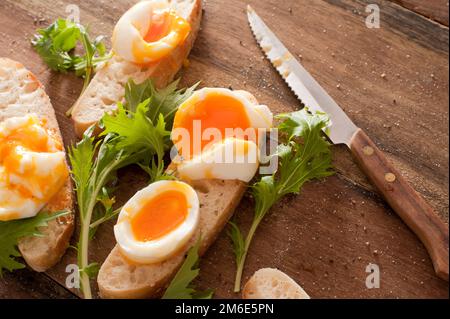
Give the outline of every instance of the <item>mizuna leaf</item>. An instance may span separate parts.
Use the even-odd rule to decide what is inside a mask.
[[[275,153],[271,155],[279,158],[279,164],[278,171],[272,175],[261,177],[251,188],[252,193],[255,200],[255,209],[253,221],[249,231],[243,243],[243,237],[236,225],[232,226],[232,236],[237,265],[235,285],[235,293],[240,290],[242,274],[249,246],[259,225],[275,203],[288,194],[298,194],[305,183],[311,180],[325,177],[333,174],[332,167],[330,145],[323,136],[323,130],[327,127],[329,119],[327,115],[323,113],[312,114],[305,108],[300,111],[277,116],[284,121],[277,127],[282,136],[287,136],[287,140],[279,145]]]
[[[177,89],[179,80],[174,81],[165,88],[160,90],[156,89],[152,80],[148,79],[140,84],[136,84],[131,78],[126,85],[125,90],[125,99],[124,108],[129,111],[136,112],[138,105],[144,101],[148,100],[149,107],[147,110],[147,117],[153,122],[157,121],[160,114],[162,114],[167,125],[167,127],[171,127],[175,113],[178,108],[185,100],[191,96],[198,84],[198,83],[187,89]]]
[[[228,233],[229,236],[232,241],[233,245],[234,255],[235,253],[236,264],[239,264],[241,260],[245,250],[245,241],[239,228],[234,222],[229,222],[230,226],[230,229]]]
[[[107,54],[103,42],[103,37],[99,36],[92,42],[85,27],[80,24],[60,18],[47,28],[38,30],[32,41],[32,45],[44,61],[52,70],[65,73],[69,71],[74,71],[76,75],[84,77],[84,82],[82,91],[83,93],[90,81],[96,67],[103,63],[111,58],[112,54]],[[84,55],[75,54],[75,49],[78,43],[84,48]],[[66,115],[70,115],[72,108],[70,108]]]
[[[32,44],[41,57],[52,70],[63,72],[72,71],[76,71],[79,76],[86,74],[86,69],[94,67],[110,58],[106,53],[104,45],[102,42],[103,37],[97,37],[95,41],[90,41],[88,33],[85,27],[72,21],[59,18],[52,24],[44,29],[39,29],[33,39]],[[73,52],[78,42],[84,47],[85,55],[78,55]]]
[[[193,281],[199,274],[200,269],[198,268],[199,258],[198,252],[200,245],[200,240],[198,240],[196,244],[190,249],[185,260],[183,264],[171,282],[164,295],[161,299],[212,299],[213,292],[209,290],[204,292],[198,292],[193,288],[192,283]]]
[[[95,274],[95,266],[89,264],[88,259],[89,240],[93,237],[98,226],[117,215],[119,211],[113,208],[114,200],[114,186],[117,180],[117,170],[129,165],[138,165],[148,172],[151,181],[168,178],[164,172],[164,153],[170,146],[169,132],[164,114],[160,112],[153,117],[149,117],[150,109],[159,108],[154,99],[154,94],[167,95],[164,102],[166,109],[177,110],[180,97],[185,95],[187,90],[176,91],[174,87],[161,91],[166,93],[159,93],[155,90],[146,100],[140,101],[145,95],[147,90],[154,90],[152,86],[142,89],[132,83],[128,88],[128,98],[137,103],[133,109],[126,108],[120,102],[115,112],[105,114],[101,121],[102,132],[96,142],[92,136],[93,127],[88,130],[81,141],[71,148],[69,155],[72,167],[72,177],[75,182],[77,191],[77,199],[80,215],[81,224],[80,239],[77,246],[79,268],[83,270],[80,275],[83,294],[88,298],[92,297],[88,275]]]
[[[30,218],[10,221],[6,222],[0,221],[0,277],[1,277],[4,269],[11,271],[24,268],[26,266],[16,259],[21,256],[17,246],[20,239],[26,237],[35,236],[39,236],[43,235],[39,232],[38,228],[47,226],[47,222],[69,213],[65,211],[62,211],[51,214],[44,212],[40,213],[34,217]]]

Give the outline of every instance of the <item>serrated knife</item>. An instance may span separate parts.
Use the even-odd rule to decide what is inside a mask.
[[[248,6],[247,11],[249,22],[255,38],[267,57],[302,103],[314,112],[318,111],[327,113],[330,117],[330,125],[326,132],[330,140],[335,144],[346,144],[350,149],[355,159],[371,181],[378,189],[393,209],[420,239],[426,248],[432,260],[437,276],[447,281],[449,277],[448,226],[442,222],[433,209],[407,182],[388,160],[383,153],[365,133],[355,125],[340,107],[293,56],[250,6]]]

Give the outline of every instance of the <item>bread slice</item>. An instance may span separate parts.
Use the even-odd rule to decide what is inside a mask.
[[[125,90],[125,86],[129,79],[133,79],[137,83],[141,83],[147,79],[152,78],[158,88],[162,88],[168,85],[174,78],[187,58],[193,45],[199,31],[202,13],[202,0],[168,0],[171,6],[178,14],[189,22],[191,26],[191,31],[185,42],[176,48],[171,54],[154,64],[145,66],[138,65],[124,60],[115,54],[95,75],[89,85],[76,103],[72,113],[72,117],[77,135],[81,137],[86,129],[100,120],[104,113],[116,109],[116,102],[123,100]]]
[[[137,298],[156,298],[162,295],[164,291],[184,261],[188,249],[196,243],[199,237],[201,241],[199,255],[202,256],[223,229],[241,200],[247,188],[247,183],[236,180],[205,179],[197,181],[187,181],[197,192],[200,204],[200,219],[198,229],[196,233],[185,248],[162,263],[145,265],[133,264],[122,256],[117,244],[101,267],[97,279],[101,298],[126,298],[130,299]],[[246,91],[238,91],[257,106],[259,101],[250,93]],[[171,164],[167,171],[178,177],[175,164]]]
[[[25,68],[22,64],[6,58],[0,58],[0,122],[8,118],[22,116],[31,113],[35,114],[41,118],[45,118],[47,122],[47,126],[62,143],[62,139],[55,113],[49,98],[46,94],[42,85],[32,73]],[[62,210],[70,211],[70,214],[64,216],[50,222],[47,227],[42,228],[43,237],[31,237],[22,239],[19,244],[19,248],[23,257],[29,266],[36,271],[43,272],[55,265],[60,259],[68,246],[74,227],[74,223],[72,189],[70,178],[68,178],[66,184],[59,192],[48,204],[43,210],[50,212]]]
[[[245,192],[247,185],[241,181],[207,180],[189,182],[198,193],[200,205],[200,219],[197,233],[185,249],[163,262],[155,264],[141,265],[131,263],[122,256],[117,245],[112,251],[103,264],[98,275],[98,284],[101,298],[154,298],[160,296],[175,275],[182,263],[188,250],[197,240],[201,235],[201,242],[199,254],[203,255],[207,249],[214,241],[229,220]]]
[[[277,269],[265,268],[257,271],[249,280],[244,287],[242,294],[243,299],[310,299],[309,295],[290,277]]]

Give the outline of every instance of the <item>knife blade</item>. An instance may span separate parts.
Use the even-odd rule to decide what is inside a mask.
[[[328,114],[331,120],[328,135],[332,142],[336,144],[343,143],[349,145],[351,139],[357,130],[356,126],[345,113],[329,95],[305,69],[293,56],[249,5],[247,11],[250,25],[255,36],[266,56],[271,62],[295,94],[310,110],[324,112]]]
[[[448,281],[449,275],[448,228],[437,215],[433,209],[408,183],[394,166],[389,162],[384,154],[362,130],[358,128],[334,100],[290,52],[251,7],[247,6],[247,12],[249,23],[257,42],[271,63],[277,70],[297,97],[310,111],[327,113],[330,118],[330,126],[325,132],[334,144],[346,144],[350,149],[355,159],[368,177],[390,205],[419,238],[426,248],[431,258],[436,274],[441,278]]]

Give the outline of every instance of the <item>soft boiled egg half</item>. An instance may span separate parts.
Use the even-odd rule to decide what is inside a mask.
[[[35,115],[27,115],[23,117],[9,118],[0,124],[0,221],[26,218],[35,216],[49,201],[65,183],[68,177],[68,170],[65,159],[65,153],[61,144],[45,126],[45,122],[40,121]]]
[[[199,220],[199,199],[194,189],[186,183],[178,181],[160,181],[152,184],[138,192],[125,204],[121,211],[114,229],[115,237],[123,256],[132,262],[143,264],[149,264],[162,262],[186,246],[196,230]]]
[[[152,0],[139,2],[126,12],[118,21],[113,32],[112,43],[113,51],[124,59],[128,61],[140,64],[145,64],[155,62],[170,54],[175,48],[185,41],[189,34],[191,29],[189,22],[178,15],[170,6],[167,0]]]
[[[236,91],[220,88],[204,88],[196,92],[180,106],[175,116],[173,129],[171,137],[179,156],[174,161],[178,164],[177,169],[182,179],[190,180],[207,179],[219,179],[238,180],[249,182],[255,174],[259,166],[259,144],[265,142],[266,132],[272,127],[273,115],[267,106],[258,104],[256,100],[250,93],[243,91]]]

